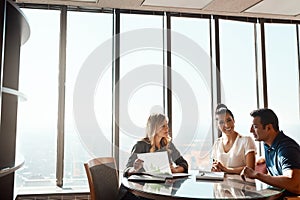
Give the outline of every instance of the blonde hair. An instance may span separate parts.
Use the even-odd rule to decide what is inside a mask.
[[[155,143],[154,139],[156,134],[162,127],[163,126],[165,121],[168,121],[168,117],[163,114],[159,113],[154,113],[150,115],[147,122],[146,131],[146,136],[144,139],[145,141],[150,143],[151,145],[150,152],[154,152],[156,149]],[[171,138],[169,135],[166,139],[166,137],[162,138],[162,141],[168,151],[168,147],[171,140]]]

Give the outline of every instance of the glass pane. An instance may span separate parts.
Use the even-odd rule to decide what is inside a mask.
[[[111,127],[112,123],[112,70],[111,66],[112,52],[112,14],[73,12],[68,12],[67,43],[67,59],[66,82],[66,95],[65,136],[64,186],[87,186],[86,174],[84,169],[83,164],[93,157],[110,157],[112,154],[111,148],[112,142],[112,131]]]
[[[284,131],[289,136],[300,142],[300,138],[298,131],[300,127],[299,116],[299,79],[297,51],[296,25],[278,24],[265,24],[266,50],[267,79],[268,93],[268,105],[277,115],[279,119],[280,129]]]
[[[172,101],[173,125],[172,136],[175,144],[189,164],[190,168],[195,169],[201,168],[202,169],[209,168],[209,164],[210,150],[212,145],[211,112],[211,83],[210,79],[211,75],[210,68],[210,53],[209,19],[182,18],[172,17],[172,42],[171,46],[172,50]]]
[[[250,114],[251,111],[257,108],[256,101],[256,83],[255,60],[255,52],[254,25],[251,23],[241,22],[226,20],[220,20],[220,57],[222,93],[222,103],[225,103],[233,113],[235,120],[235,129],[240,135],[253,135],[249,132],[252,121]]]
[[[51,186],[55,187],[56,183],[56,151],[57,119],[58,85],[58,76],[59,22],[60,11],[28,9],[22,9],[28,20],[30,25],[31,32],[29,40],[21,48],[20,71],[20,77],[19,88],[27,97],[27,101],[19,103],[18,112],[17,143],[17,154],[23,155],[25,159],[25,164],[21,169],[16,172],[15,184],[16,190],[34,187],[36,191],[38,186]]]
[[[137,141],[145,137],[145,131],[146,123],[150,113],[159,111],[163,113],[163,47],[162,16],[125,14],[121,14],[121,18],[120,69],[120,169],[124,169],[133,146]],[[152,28],[147,30],[143,28]]]

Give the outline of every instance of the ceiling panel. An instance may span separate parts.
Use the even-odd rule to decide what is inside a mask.
[[[300,1],[298,0],[264,0],[250,8],[245,11],[245,12],[252,13],[261,13],[272,14],[285,15],[289,15],[294,16],[300,14]]]
[[[70,2],[80,2],[78,3],[83,2],[81,3],[88,2],[94,2],[95,3],[99,0],[67,0]],[[59,1],[66,2],[66,0],[56,0]]]
[[[201,9],[211,2],[213,0],[145,0],[142,5],[145,6],[150,6],[163,7],[167,7],[184,8]]]
[[[206,10],[216,11],[229,12],[237,12],[239,13],[245,10],[263,0],[214,0],[208,5],[203,9]]]

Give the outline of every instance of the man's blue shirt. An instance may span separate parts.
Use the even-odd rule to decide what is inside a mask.
[[[283,175],[283,172],[288,169],[300,169],[300,147],[298,143],[289,137],[285,135],[281,130],[274,140],[271,146],[264,144],[266,163],[267,168],[270,174],[273,176]]]

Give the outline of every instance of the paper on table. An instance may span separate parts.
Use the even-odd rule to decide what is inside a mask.
[[[142,174],[166,178],[180,178],[187,177],[191,174],[183,173],[176,173],[172,174],[169,162],[168,155],[167,151],[164,151],[160,152],[156,152],[137,154],[138,158],[144,161],[143,166],[146,172],[142,172]]]
[[[172,174],[170,167],[167,151],[162,151],[164,152],[156,152],[137,154],[137,156],[138,158],[144,161],[143,166],[145,170],[147,173],[164,174]]]
[[[200,172],[196,175],[196,179],[199,180],[223,180],[224,178],[225,173],[223,172],[218,172],[202,171],[198,171]]]
[[[147,175],[130,175],[132,176],[128,177],[128,180],[134,182],[165,182],[166,178],[162,177],[153,176]]]

